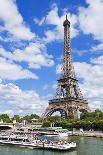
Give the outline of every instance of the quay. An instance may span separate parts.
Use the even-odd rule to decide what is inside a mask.
[[[103,138],[103,132],[95,131],[84,131],[82,132],[78,131],[74,131],[69,135],[72,136],[79,136],[90,137]]]

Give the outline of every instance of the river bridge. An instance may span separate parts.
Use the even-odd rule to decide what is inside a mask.
[[[15,123],[4,123],[0,122],[0,130],[13,129],[15,128]]]

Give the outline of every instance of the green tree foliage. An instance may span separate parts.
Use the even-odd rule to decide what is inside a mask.
[[[21,122],[21,119],[19,115],[14,115],[12,119],[13,120],[11,121],[16,120],[16,122]]]
[[[69,117],[65,119],[64,119],[59,116],[53,116],[49,117],[46,121],[43,122],[43,126],[47,126],[48,123],[49,127],[51,123],[54,122],[54,126],[60,126],[64,128],[68,128],[72,130],[74,128],[78,129],[83,128],[85,130],[99,130],[103,131],[103,112],[97,109],[98,110],[96,110],[93,112],[86,112],[82,113],[80,119],[74,119],[71,114],[70,117]]]
[[[21,121],[25,120],[29,122],[33,121],[31,120],[35,118],[35,119],[39,119],[40,117],[39,116],[35,114],[27,115],[23,117],[18,116],[20,115],[14,115],[10,120],[10,118],[7,114],[4,114],[0,115],[0,120],[4,120],[2,121],[6,123],[13,122],[13,120],[16,120],[16,122],[23,122]]]
[[[1,115],[0,116],[0,120],[3,120],[3,122],[10,123],[11,121],[8,115],[7,114],[3,114]]]
[[[59,116],[52,116],[47,119],[51,122],[57,122],[61,121],[61,117]]]
[[[40,117],[39,116],[35,114],[30,114],[32,115],[27,115],[22,118],[22,120],[25,120],[29,122],[32,122],[32,119],[39,119]]]
[[[50,121],[44,121],[42,127],[50,127],[51,123]]]
[[[37,119],[41,118],[36,114],[31,114],[30,117],[30,119],[34,119],[33,118]]]

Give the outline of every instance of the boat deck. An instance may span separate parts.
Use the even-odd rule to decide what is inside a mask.
[[[13,145],[21,147],[26,147],[34,149],[36,148],[41,149],[56,150],[64,151],[71,150],[76,148],[76,144],[75,142],[59,141],[50,141],[44,140],[46,141],[31,139],[33,140],[28,140],[28,138],[26,137],[21,137],[13,136],[15,137],[11,136],[12,137],[8,136],[9,137],[5,136],[1,136],[3,137],[0,137],[0,144],[11,145]]]

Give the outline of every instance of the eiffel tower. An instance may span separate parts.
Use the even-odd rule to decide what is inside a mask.
[[[81,112],[86,111],[90,111],[88,106],[88,102],[84,99],[82,94],[78,86],[78,81],[76,78],[74,69],[72,61],[71,51],[70,42],[70,21],[68,21],[67,16],[66,14],[66,19],[63,24],[64,28],[64,48],[63,61],[61,75],[59,80],[58,81],[57,85],[56,94],[53,99],[49,101],[49,105],[45,111],[45,112],[43,115],[44,120],[46,117],[51,116],[54,112],[59,111],[62,117],[66,117],[65,118],[71,114],[75,117],[73,118],[78,118],[78,113]]]

